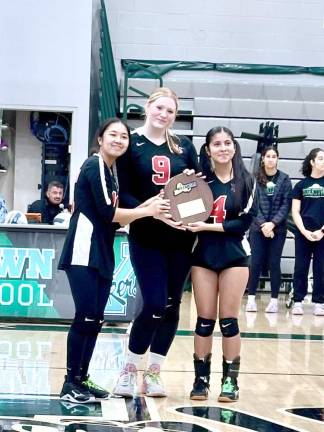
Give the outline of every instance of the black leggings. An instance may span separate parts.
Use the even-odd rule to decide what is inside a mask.
[[[66,270],[75,306],[75,316],[69,331],[67,341],[67,364],[68,378],[73,380],[74,377],[79,376],[83,378],[87,375],[89,365],[95,347],[96,341],[104,320],[104,311],[109,296],[112,281],[102,278],[96,269],[83,266],[72,266]]]
[[[311,259],[313,255],[313,280],[312,303],[324,303],[324,239],[314,242],[308,240],[298,231],[295,235],[295,258],[294,279],[293,283],[294,291],[294,302],[302,302],[307,293],[308,283],[308,275]]]
[[[189,273],[191,264],[191,253],[182,251],[163,251],[155,248],[145,247],[130,239],[130,257],[141,292],[143,301],[143,306],[141,311],[135,319],[130,333],[129,346],[130,351],[137,354],[144,354],[150,346],[150,352],[152,352],[165,356],[169,349],[176,333],[179,319],[179,311],[183,289],[185,283]]]
[[[248,284],[248,294],[255,295],[262,269],[267,259],[270,272],[271,294],[271,298],[277,298],[281,283],[281,272],[280,263],[283,249],[286,237],[286,231],[279,232],[272,238],[267,238],[259,231],[250,230],[249,239],[251,250],[251,261],[250,274]]]

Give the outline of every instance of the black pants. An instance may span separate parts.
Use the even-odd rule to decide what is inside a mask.
[[[307,293],[308,283],[308,275],[311,259],[313,255],[313,283],[312,302],[317,303],[324,303],[324,239],[314,242],[308,240],[298,231],[295,235],[295,258],[294,279],[293,283],[294,289],[294,296],[293,300],[296,302],[302,302]]]
[[[96,269],[83,266],[72,266],[66,270],[75,306],[75,316],[69,331],[67,341],[67,366],[68,378],[72,380],[77,376],[85,377],[87,373],[90,362],[95,346],[97,338],[103,324],[105,307],[109,296],[112,281],[102,278]]]
[[[271,295],[272,298],[277,298],[281,283],[281,271],[280,264],[282,252],[286,237],[286,231],[279,232],[272,238],[267,238],[259,231],[251,230],[249,236],[249,240],[251,248],[251,261],[250,274],[248,284],[248,294],[255,295],[258,285],[261,272],[267,261],[270,273]]]
[[[137,354],[144,354],[150,346],[150,351],[165,356],[169,349],[174,338],[177,329],[179,318],[179,311],[183,289],[185,283],[189,273],[191,264],[191,255],[190,251],[165,251],[154,248],[142,246],[130,238],[129,240],[131,260],[141,293],[143,302],[142,310],[135,319],[130,333],[129,346],[130,351]]]

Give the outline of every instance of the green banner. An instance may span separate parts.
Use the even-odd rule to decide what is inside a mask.
[[[57,319],[72,319],[74,315],[74,306],[67,278],[65,272],[56,270],[66,234],[66,229],[47,229],[34,227],[14,228],[6,228],[2,226],[0,236],[0,317],[38,318]],[[133,317],[133,311],[135,306],[136,282],[134,272],[129,259],[129,248],[126,233],[117,233],[114,246],[116,261],[116,265],[110,297],[106,307],[105,314],[111,321],[115,320],[130,321]]]
[[[324,67],[309,67],[289,65],[246,64],[244,63],[223,63],[201,62],[162,60],[148,60],[122,59],[121,62],[123,68],[128,69],[129,77],[136,78],[152,78],[152,75],[145,71],[145,69],[161,76],[173,70],[196,70],[200,71],[209,70],[214,70],[219,72],[238,73],[261,74],[307,74],[324,75]]]

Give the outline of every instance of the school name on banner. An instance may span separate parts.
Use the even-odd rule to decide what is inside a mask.
[[[74,307],[68,282],[65,273],[57,270],[58,260],[60,256],[65,236],[65,231],[38,231],[34,229],[29,232],[25,229],[20,231],[16,227],[14,231],[0,232],[0,317],[53,318],[72,319],[74,314]],[[104,313],[109,316],[109,320],[131,320],[136,291],[136,281],[129,257],[129,249],[126,235],[117,235],[114,247],[116,259],[116,268],[110,297]]]

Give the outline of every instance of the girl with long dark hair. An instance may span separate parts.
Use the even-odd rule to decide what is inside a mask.
[[[265,310],[268,313],[274,313],[278,312],[278,297],[281,281],[281,274],[280,263],[287,232],[287,219],[291,204],[291,194],[292,188],[289,176],[277,168],[279,156],[278,151],[276,147],[271,146],[264,149],[261,155],[260,166],[256,175],[257,183],[258,211],[251,225],[249,233],[249,238],[251,249],[251,262],[250,275],[248,285],[248,300],[246,306],[246,312],[257,312],[257,307],[255,296],[262,269],[267,261],[269,265],[271,289],[271,299]]]
[[[104,311],[110,292],[114,268],[114,254],[113,247],[115,232],[119,225],[125,225],[139,218],[154,216],[158,217],[162,212],[170,210],[167,202],[158,197],[154,197],[133,209],[122,209],[118,207],[118,184],[112,170],[113,165],[117,158],[126,152],[130,141],[130,133],[127,125],[117,118],[106,120],[99,128],[96,139],[96,151],[83,163],[75,186],[74,197],[74,209],[59,264],[59,268],[65,270],[69,281],[75,306],[75,315],[67,337],[67,372],[60,396],[61,400],[74,403],[86,403],[91,402],[96,398],[105,399],[109,397],[109,393],[104,389],[93,382],[88,375],[88,370],[98,335],[104,322]]]
[[[190,223],[188,229],[198,234],[198,242],[193,253],[192,279],[197,313],[197,320],[194,341],[194,357],[195,379],[190,398],[196,400],[203,400],[208,398],[213,336],[214,327],[218,316],[222,338],[223,360],[223,375],[221,383],[221,390],[218,400],[222,402],[236,401],[239,396],[238,378],[240,363],[240,350],[241,342],[238,321],[241,300],[245,290],[249,272],[249,247],[245,234],[255,213],[255,201],[254,197],[255,187],[252,177],[244,167],[239,144],[234,138],[233,134],[227,127],[216,127],[207,132],[206,141],[201,151],[201,158],[203,169],[214,197],[213,210],[207,222]]]
[[[304,311],[302,303],[307,293],[308,283],[308,274],[311,258],[313,258],[313,282],[312,301],[314,304],[313,314],[317,316],[324,316],[324,150],[320,148],[314,148],[306,157],[302,165],[302,174],[306,177],[296,184],[293,190],[292,213],[293,219],[297,227],[295,235],[295,258],[294,279],[293,284],[294,290],[292,314],[297,315],[302,315]]]

